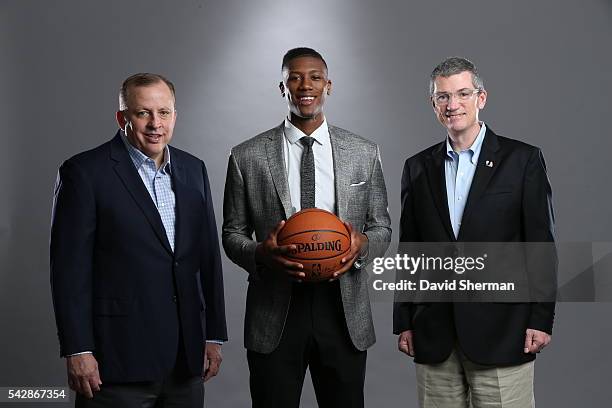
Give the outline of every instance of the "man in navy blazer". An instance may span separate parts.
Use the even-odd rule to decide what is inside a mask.
[[[176,118],[174,87],[169,80],[157,74],[137,74],[125,79],[120,92],[120,108],[116,115],[120,129],[111,141],[70,158],[60,168],[55,189],[50,247],[52,295],[60,344],[60,355],[66,357],[69,386],[77,392],[76,405],[85,407],[172,406],[201,407],[203,403],[203,382],[217,374],[221,360],[220,344],[227,339],[221,263],[213,206],[206,168],[203,162],[190,154],[169,146]]]
[[[519,257],[516,265],[524,266],[531,277],[540,276],[547,282],[533,285],[533,289],[552,290],[550,296],[529,298],[532,301],[486,303],[470,302],[425,303],[396,302],[394,309],[394,333],[399,335],[398,350],[414,357],[416,365],[419,406],[442,408],[492,407],[523,408],[534,406],[533,378],[535,356],[551,342],[555,306],[554,300],[556,253],[554,249],[554,223],[551,190],[542,153],[537,147],[495,134],[477,115],[486,104],[487,92],[474,64],[465,58],[453,57],[442,62],[433,70],[430,80],[431,103],[437,118],[447,131],[445,140],[407,159],[404,168],[401,185],[402,207],[400,226],[400,241],[434,243],[523,243],[526,255]]]

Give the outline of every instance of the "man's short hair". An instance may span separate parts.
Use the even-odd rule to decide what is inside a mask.
[[[162,82],[168,86],[174,99],[175,99],[175,89],[172,82],[160,74],[146,73],[137,73],[124,80],[120,89],[119,96],[119,111],[126,111],[127,107],[128,88],[146,86]]]
[[[467,71],[472,73],[472,82],[475,89],[480,90],[484,90],[484,84],[482,79],[479,75],[477,68],[470,60],[462,57],[451,57],[446,59],[436,66],[432,72],[430,78],[429,89],[430,87],[430,95],[433,95],[434,90],[435,80],[438,77],[447,77]]]
[[[286,52],[283,58],[282,63],[281,70],[284,70],[288,65],[290,61],[296,58],[305,56],[312,57],[320,59],[323,63],[327,70],[327,64],[321,54],[315,50],[311,48],[303,47],[297,47],[299,48],[294,48]]]

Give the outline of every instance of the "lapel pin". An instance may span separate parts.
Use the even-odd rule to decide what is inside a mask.
[[[487,160],[486,159],[485,164],[486,166],[492,168],[494,165],[493,161]]]

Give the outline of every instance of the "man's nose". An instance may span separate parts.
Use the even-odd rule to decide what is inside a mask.
[[[155,113],[152,113],[149,121],[148,126],[155,129],[160,127],[161,125],[161,119],[159,115]]]
[[[300,88],[303,89],[312,89],[312,81],[308,78],[304,78],[300,83]]]
[[[459,99],[457,95],[453,94],[449,94],[449,98],[447,106],[447,110],[455,110],[459,108]]]

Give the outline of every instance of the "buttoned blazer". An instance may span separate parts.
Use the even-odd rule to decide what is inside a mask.
[[[292,213],[292,208],[283,153],[283,124],[233,147],[229,158],[224,198],[222,242],[226,253],[231,260],[249,273],[245,321],[245,345],[247,349],[262,353],[269,353],[276,348],[280,340],[291,299],[291,282],[286,279],[270,279],[271,274],[255,265],[255,248],[281,220],[287,219]],[[387,198],[379,151],[377,145],[341,128],[329,126],[333,158],[336,198],[336,215],[367,235],[370,245],[369,259],[381,255],[387,247],[391,236],[390,220],[387,208]],[[366,273],[352,269],[340,278],[340,287],[345,318],[351,340],[357,349],[364,350],[376,342],[368,294]]]
[[[69,158],[60,168],[55,189],[50,247],[52,296],[62,356],[84,351],[92,351],[98,361],[102,382],[154,381],[165,378],[175,365],[179,341],[183,342],[189,369],[194,376],[202,372],[204,339],[226,340],[223,286],[219,246],[207,172],[204,162],[185,152],[170,146],[171,174],[176,201],[175,251],[172,250],[156,207],[138,173],[118,132],[112,140],[94,149]]]
[[[488,126],[463,215],[459,234],[455,240],[449,216],[445,183],[445,170],[446,142],[439,143],[407,159],[404,166],[401,185],[402,208],[400,224],[400,242],[554,242],[554,224],[551,187],[547,177],[545,163],[540,149],[522,142],[496,135]],[[415,362],[431,364],[442,362],[449,356],[456,342],[471,361],[489,365],[511,365],[533,360],[534,356],[523,352],[526,328],[530,328],[552,333],[555,304],[550,302],[514,303],[407,303],[397,302],[394,306],[394,332],[398,334],[406,330],[413,330]],[[555,279],[555,266],[556,256],[552,253],[549,273],[548,278]]]

